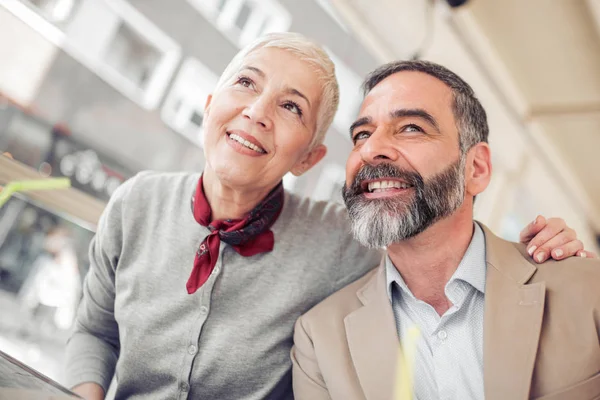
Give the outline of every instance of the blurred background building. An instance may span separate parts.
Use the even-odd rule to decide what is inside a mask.
[[[596,251],[600,229],[600,113],[600,0],[504,0],[474,0],[456,9],[450,6],[465,1],[417,0],[0,0],[0,150],[46,175],[69,176],[77,189],[104,202],[124,180],[141,170],[200,170],[204,162],[200,132],[204,105],[222,70],[241,47],[263,33],[274,31],[298,31],[322,43],[335,61],[341,90],[341,106],[326,141],[329,151],[326,158],[302,178],[285,177],[286,188],[317,199],[339,201],[346,157],[352,146],[346,131],[356,115],[361,101],[359,86],[366,73],[385,62],[397,59],[421,58],[441,63],[458,73],[472,85],[488,111],[495,170],[492,184],[476,203],[476,216],[500,235],[515,240],[520,229],[538,214],[563,217],[579,234],[588,249]],[[94,226],[38,200],[19,195],[0,208],[0,348],[59,381],[61,357],[88,264],[86,252]]]

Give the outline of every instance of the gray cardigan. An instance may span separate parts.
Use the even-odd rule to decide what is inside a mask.
[[[67,346],[67,384],[72,386],[85,382],[96,382],[106,390],[115,371],[117,380],[116,398],[139,399],[262,399],[292,399],[290,353],[294,323],[299,316],[327,296],[363,275],[379,263],[381,253],[363,248],[351,239],[345,208],[339,205],[313,201],[286,192],[282,213],[272,228],[275,236],[275,249],[271,252],[244,258],[222,242],[217,264],[209,280],[193,295],[186,294],[186,285],[198,245],[208,233],[208,229],[198,224],[192,216],[189,202],[200,174],[144,173],[137,175],[119,188],[110,201],[100,221],[97,232],[90,246],[90,270],[84,282],[84,295],[77,317],[75,330]]]

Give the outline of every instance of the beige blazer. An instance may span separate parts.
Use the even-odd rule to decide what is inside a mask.
[[[484,385],[486,400],[524,400],[529,398],[544,400],[600,400],[600,261],[576,258],[536,265],[527,254],[524,246],[502,240],[483,227],[486,240],[487,275],[486,280],[484,330]],[[387,293],[383,261],[379,268],[334,294],[313,308],[296,322],[292,353],[295,400],[389,400],[393,397],[399,348],[393,312]]]

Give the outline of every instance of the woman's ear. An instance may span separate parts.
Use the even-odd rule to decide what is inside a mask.
[[[300,176],[310,169],[320,161],[327,153],[327,149],[325,145],[321,144],[310,151],[292,167],[291,171],[294,176]]]
[[[210,106],[212,99],[212,94],[209,94],[207,97],[206,102],[204,108],[204,114],[207,115],[209,111]]]

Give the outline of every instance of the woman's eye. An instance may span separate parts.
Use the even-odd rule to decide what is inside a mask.
[[[245,87],[250,87],[253,85],[253,81],[250,79],[246,77],[240,76],[237,81],[236,83],[241,85]]]
[[[300,116],[302,115],[302,111],[299,105],[293,102],[285,102],[283,106],[285,109],[290,111]]]

